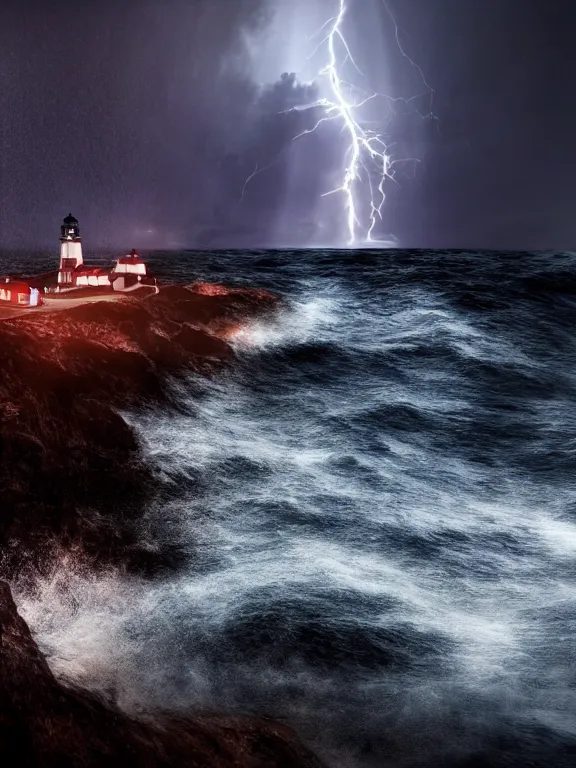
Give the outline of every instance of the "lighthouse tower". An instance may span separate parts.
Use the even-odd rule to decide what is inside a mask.
[[[58,276],[58,285],[72,285],[73,281],[73,273],[75,269],[83,264],[83,260],[82,249],[79,226],[76,218],[69,214],[63,221],[61,226],[60,249],[60,262]]]

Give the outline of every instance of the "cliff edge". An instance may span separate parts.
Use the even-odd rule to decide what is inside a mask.
[[[173,406],[166,376],[181,376],[192,370],[210,375],[235,356],[228,339],[235,328],[278,307],[278,299],[265,291],[198,284],[166,287],[156,295],[122,296],[119,300],[64,301],[0,319],[0,477],[2,500],[0,511],[0,577],[9,580],[49,565],[51,541],[60,548],[80,545],[96,564],[113,562],[145,572],[150,555],[139,551],[133,531],[155,490],[134,434],[117,410],[158,405]],[[299,745],[291,730],[265,719],[204,716],[175,719],[160,716],[150,721],[137,720],[89,693],[63,686],[55,679],[17,609],[6,581],[0,582],[0,764],[46,768],[93,768],[107,766],[249,768],[321,768],[315,757]]]
[[[152,405],[174,406],[166,379],[192,370],[210,375],[235,356],[228,339],[235,328],[276,308],[279,300],[268,292],[199,283],[186,286],[166,286],[156,296],[125,296],[115,301],[60,303],[58,309],[32,310],[0,321],[0,481],[2,504],[0,512],[0,575],[9,578],[32,557],[38,557],[44,544],[55,537],[63,544],[78,540],[95,559],[120,559],[144,568],[144,554],[132,551],[131,521],[135,521],[155,490],[132,430],[118,413],[119,409],[140,408]],[[98,509],[98,520],[81,512],[87,509]]]

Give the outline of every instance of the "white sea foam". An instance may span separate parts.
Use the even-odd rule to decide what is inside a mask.
[[[345,320],[346,308],[338,290],[334,287],[316,291],[306,291],[288,307],[280,312],[274,320],[251,322],[239,329],[231,340],[238,350],[246,349],[274,347],[290,344],[302,344],[322,338],[327,332],[338,333],[338,329]]]

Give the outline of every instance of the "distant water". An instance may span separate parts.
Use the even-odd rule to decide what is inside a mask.
[[[40,598],[19,597],[20,606],[59,675],[115,695],[126,710],[207,708],[218,711],[263,713],[289,722],[332,768],[521,766],[565,768],[576,765],[576,255],[568,253],[360,252],[157,253],[149,258],[154,271],[166,279],[185,283],[198,279],[270,288],[288,299],[277,320],[249,325],[233,340],[239,359],[229,370],[209,382],[193,377],[177,391],[187,410],[175,417],[159,412],[125,415],[138,432],[164,493],[161,502],[150,507],[142,527],[142,537],[160,551],[179,550],[183,567],[177,572],[148,582],[116,571],[97,576],[74,561],[65,561],[44,584]]]

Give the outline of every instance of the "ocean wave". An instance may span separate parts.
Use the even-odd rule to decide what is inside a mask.
[[[35,592],[17,591],[20,610],[38,636],[53,668],[63,678],[115,696],[126,710],[199,708],[266,713],[288,720],[334,767],[459,765],[481,753],[497,767],[521,760],[535,766],[564,765],[564,751],[573,747],[575,702],[568,659],[575,648],[573,556],[576,544],[573,498],[574,346],[559,318],[523,294],[520,318],[509,319],[511,290],[518,264],[493,262],[494,279],[486,280],[488,254],[472,279],[464,274],[471,255],[435,255],[423,266],[414,254],[401,257],[363,252],[352,265],[324,255],[299,256],[266,280],[283,256],[259,254],[253,261],[227,261],[268,286],[283,279],[288,302],[275,319],[246,326],[232,338],[237,360],[228,371],[208,381],[195,377],[173,383],[178,410],[124,414],[136,431],[164,496],[149,509],[141,534],[153,547],[181,552],[178,567],[152,582],[115,570],[95,573],[86,561],[61,561]],[[452,295],[465,292],[486,297],[485,308],[470,313]],[[530,273],[544,269],[536,256]]]

